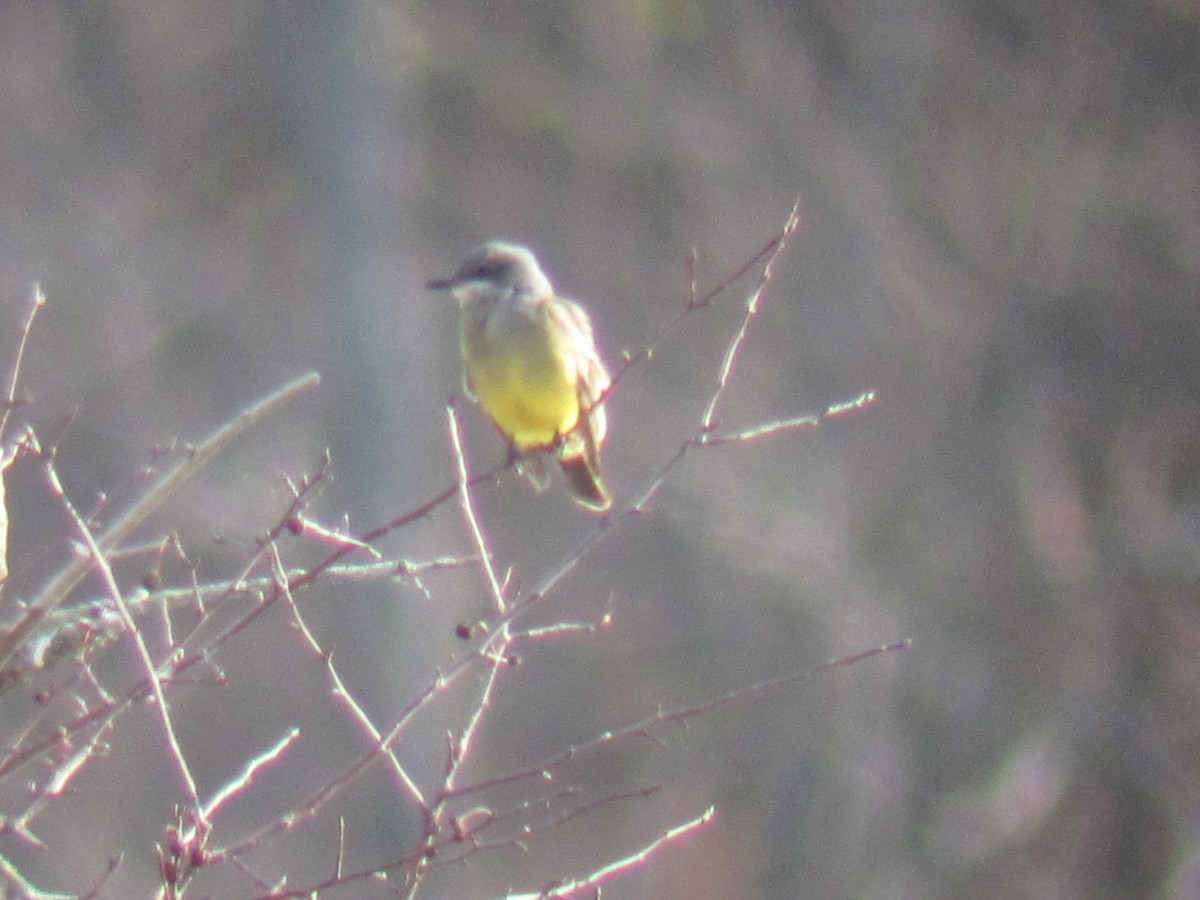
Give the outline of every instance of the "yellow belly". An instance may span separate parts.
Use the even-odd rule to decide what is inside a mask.
[[[483,408],[518,449],[525,450],[547,447],[577,426],[579,412],[578,373],[569,356],[560,352],[553,335],[547,331],[544,319],[525,319],[518,322],[509,321],[502,330],[495,329],[475,341],[464,341],[464,358],[469,379]]]

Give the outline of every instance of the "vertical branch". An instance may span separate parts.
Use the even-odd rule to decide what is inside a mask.
[[[197,816],[204,818],[195,781],[178,740],[171,717],[171,713],[159,674],[139,629],[134,621],[106,557],[87,525],[66,495],[53,462],[54,458],[52,453],[46,461],[46,470],[52,491],[67,512],[86,546],[92,562],[98,571],[126,629],[132,637],[139,658],[158,708],[164,735],[181,784]]]
[[[469,474],[456,411],[453,406],[447,406],[446,410],[450,436],[456,464],[457,482],[461,507],[473,540],[477,548],[497,613],[503,615],[507,608],[503,588],[496,574],[491,553],[489,549],[475,509],[471,489],[472,482]]]
[[[717,386],[702,417],[701,423],[702,431],[710,431],[714,426],[716,407],[726,388],[736,359],[744,343],[751,319],[756,315],[759,302],[764,289],[773,279],[775,266],[791,235],[795,233],[800,224],[800,201],[797,199],[769,256],[756,286],[747,299],[744,313],[737,332],[727,348],[719,373]]]
[[[12,411],[16,402],[16,391],[25,350],[35,317],[40,309],[45,305],[46,299],[39,285],[35,284],[31,307],[23,325],[11,373],[3,411],[0,415],[0,588],[7,579],[8,575],[7,557],[8,519],[5,478],[6,472],[15,460],[22,445],[20,440],[8,444],[3,440]]]
[[[38,312],[47,302],[39,284],[35,284],[33,299],[29,313],[23,325],[13,366],[10,376],[6,399],[5,407],[0,417],[0,439],[2,439],[7,426],[10,415],[16,401],[16,392],[19,376],[28,339],[32,328],[33,322]]]

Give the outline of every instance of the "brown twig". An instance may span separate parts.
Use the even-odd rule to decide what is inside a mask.
[[[314,387],[320,382],[317,373],[310,373],[297,379],[244,410],[195,447],[185,459],[163,477],[96,539],[98,551],[105,555],[121,544],[129,534],[159,507],[180,486],[210,461],[237,437],[301,393]],[[71,591],[85,576],[92,564],[90,557],[80,557],[75,559],[50,581],[23,610],[17,623],[0,638],[0,671],[6,670],[22,641],[49,613],[66,600]]]

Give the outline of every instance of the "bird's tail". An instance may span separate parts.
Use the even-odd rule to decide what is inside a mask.
[[[574,499],[582,505],[598,512],[608,511],[612,503],[611,497],[604,486],[595,467],[586,454],[564,458],[560,458],[559,462],[569,489]]]

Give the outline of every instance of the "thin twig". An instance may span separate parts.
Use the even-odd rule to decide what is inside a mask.
[[[456,464],[457,484],[461,508],[487,580],[493,604],[498,614],[503,614],[507,607],[503,589],[495,571],[491,554],[476,512],[471,491],[471,483],[456,410],[452,405],[447,405],[446,412],[450,439]]]
[[[831,669],[853,666],[870,658],[908,650],[912,641],[907,639],[824,662],[817,666],[739,687],[700,703],[667,710],[660,710],[637,721],[616,729],[606,729],[603,733],[522,769],[486,779],[452,792],[451,797],[460,798],[499,786],[529,779],[539,779],[584,755],[636,736],[652,738],[654,729],[667,723],[681,724],[734,703],[750,702],[780,688],[802,684]]]
[[[715,818],[716,808],[711,806],[700,815],[668,830],[633,853],[612,862],[580,878],[560,883],[535,893],[508,894],[505,900],[549,900],[553,898],[567,898],[580,895],[584,891],[597,891],[593,896],[598,896],[600,886],[617,875],[643,865],[662,848],[678,841],[711,822]]]
[[[33,298],[29,312],[23,325],[12,369],[10,375],[4,411],[0,416],[0,440],[3,440],[9,419],[16,402],[16,393],[20,372],[27,343],[35,317],[39,311],[46,303],[46,298],[39,284],[35,284],[33,290]]]
[[[708,432],[698,436],[696,443],[701,446],[714,447],[726,444],[752,441],[790,431],[814,427],[827,420],[850,412],[864,409],[875,403],[876,395],[874,391],[869,390],[848,401],[842,401],[828,407],[822,412],[764,423],[734,432],[720,433]]]
[[[193,449],[188,457],[166,474],[96,540],[100,553],[106,554],[118,546],[181,485],[215,457],[234,439],[301,393],[319,384],[319,377],[314,371],[297,379],[241,412]],[[24,639],[43,618],[65,600],[72,590],[84,577],[91,566],[91,560],[85,556],[74,560],[48,583],[22,611],[20,619],[0,639],[0,672],[7,669],[16,650]]]
[[[763,291],[773,280],[775,266],[789,238],[800,226],[800,201],[796,200],[775,244],[767,257],[762,272],[754,289],[746,299],[745,309],[737,331],[727,347],[718,375],[717,385],[701,418],[701,430],[705,432],[712,430],[717,405],[727,386],[735,362],[745,341],[751,320],[755,317]]]
[[[271,747],[246,762],[241,772],[220,788],[208,802],[203,805],[201,821],[211,822],[213,818],[228,801],[247,790],[253,783],[259,772],[265,768],[278,762],[300,736],[300,728],[293,726]]]
[[[72,520],[88,551],[88,556],[108,590],[109,596],[133,641],[136,652],[154,698],[163,731],[177,775],[195,813],[204,821],[196,783],[177,736],[158,669],[152,659],[143,637],[132,617],[107,558],[85,522],[66,495],[54,464],[54,458],[51,454],[46,462],[46,470],[53,492]]]

